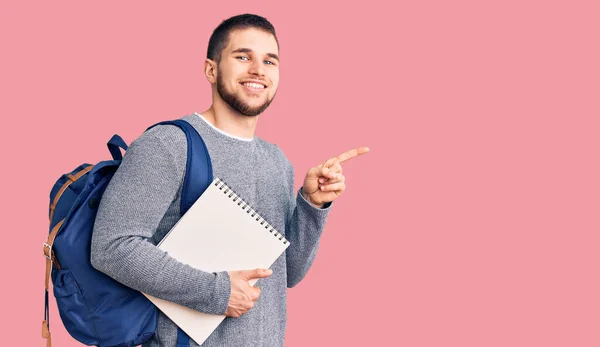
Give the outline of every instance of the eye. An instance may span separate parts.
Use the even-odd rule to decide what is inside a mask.
[[[265,61],[265,63],[272,65],[274,65],[276,64],[271,61],[267,61],[269,60]]]
[[[244,56],[238,56],[236,57],[237,59],[242,58],[242,61],[244,59],[248,59],[248,57]]]

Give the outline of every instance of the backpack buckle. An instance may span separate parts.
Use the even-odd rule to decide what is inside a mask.
[[[44,255],[47,259],[52,261],[52,246],[45,242],[43,243],[44,249],[43,248]],[[49,251],[46,251],[47,250]]]

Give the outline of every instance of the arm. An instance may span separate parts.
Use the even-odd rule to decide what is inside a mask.
[[[204,312],[212,314],[223,314],[226,310],[230,294],[230,280],[227,272],[211,273],[200,271],[177,261],[150,242],[168,208],[176,198],[182,183],[185,166],[185,159],[182,165],[168,149],[162,139],[155,132],[160,126],[149,130],[131,144],[125,155],[121,165],[108,185],[101,200],[94,227],[91,249],[91,263],[98,270],[133,289]],[[185,135],[177,128],[179,138],[175,142],[180,145],[182,152],[186,150]]]
[[[293,167],[289,165],[288,173],[290,202],[290,210],[286,224],[286,230],[285,235],[286,239],[290,241],[290,245],[286,251],[287,273],[287,287],[292,288],[302,280],[310,268],[313,262],[317,252],[321,235],[325,226],[326,220],[331,208],[331,202],[326,203],[320,208],[308,202],[302,193],[302,186],[295,195],[294,192],[294,172]]]
[[[346,188],[345,181],[342,171],[341,163],[369,151],[369,147],[359,147],[343,153],[339,156],[331,158],[310,169],[305,177],[303,186],[299,189],[294,205],[293,192],[291,202],[291,216],[286,224],[286,238],[291,242],[286,252],[288,279],[287,286],[291,288],[301,281],[312,264],[319,245],[319,240],[332,202],[339,197]],[[288,169],[290,180],[289,186],[293,187],[293,169]]]

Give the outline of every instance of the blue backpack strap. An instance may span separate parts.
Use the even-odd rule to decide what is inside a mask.
[[[191,124],[183,120],[180,119],[172,121],[166,121],[158,123],[148,128],[149,129],[158,125],[174,125],[179,127],[185,132],[188,144],[187,149],[186,175],[184,179],[180,209],[182,215],[186,212],[208,187],[213,180],[212,166],[208,150],[203,140],[196,130]]]
[[[177,346],[175,347],[189,347],[190,345],[190,340],[189,336],[178,327],[177,338]]]
[[[186,135],[187,141],[187,151],[186,174],[184,180],[180,207],[181,215],[185,213],[209,186],[213,180],[213,175],[211,162],[209,154],[205,144],[201,137],[193,126],[184,120],[179,119],[172,121],[166,121],[158,123],[148,128],[149,129],[158,125],[175,125],[182,129]],[[177,347],[190,347],[189,336],[178,327]]]
[[[125,142],[119,135],[115,134],[109,141],[107,144],[109,150],[114,160],[122,160],[122,154],[120,150],[121,147],[123,150],[127,150],[128,146]]]

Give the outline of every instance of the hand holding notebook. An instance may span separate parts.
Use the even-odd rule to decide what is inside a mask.
[[[206,272],[216,272],[227,271],[233,279],[232,284],[238,286],[240,290],[234,290],[229,302],[232,307],[227,310],[232,316],[246,312],[260,293],[260,289],[252,287],[259,278],[269,277],[265,274],[257,273],[247,269],[265,269],[270,267],[289,245],[288,241],[250,206],[220,179],[215,178],[211,184],[168,233],[157,246],[179,261]],[[198,344],[202,344],[226,317],[225,315],[211,315],[143,293],[151,301],[167,316]]]
[[[254,302],[260,297],[260,288],[248,286],[249,282],[253,280],[267,277],[272,274],[272,270],[268,269],[256,269],[252,270],[232,271],[228,272],[230,277],[230,281],[232,286],[230,300],[225,315],[238,318],[254,306]]]

